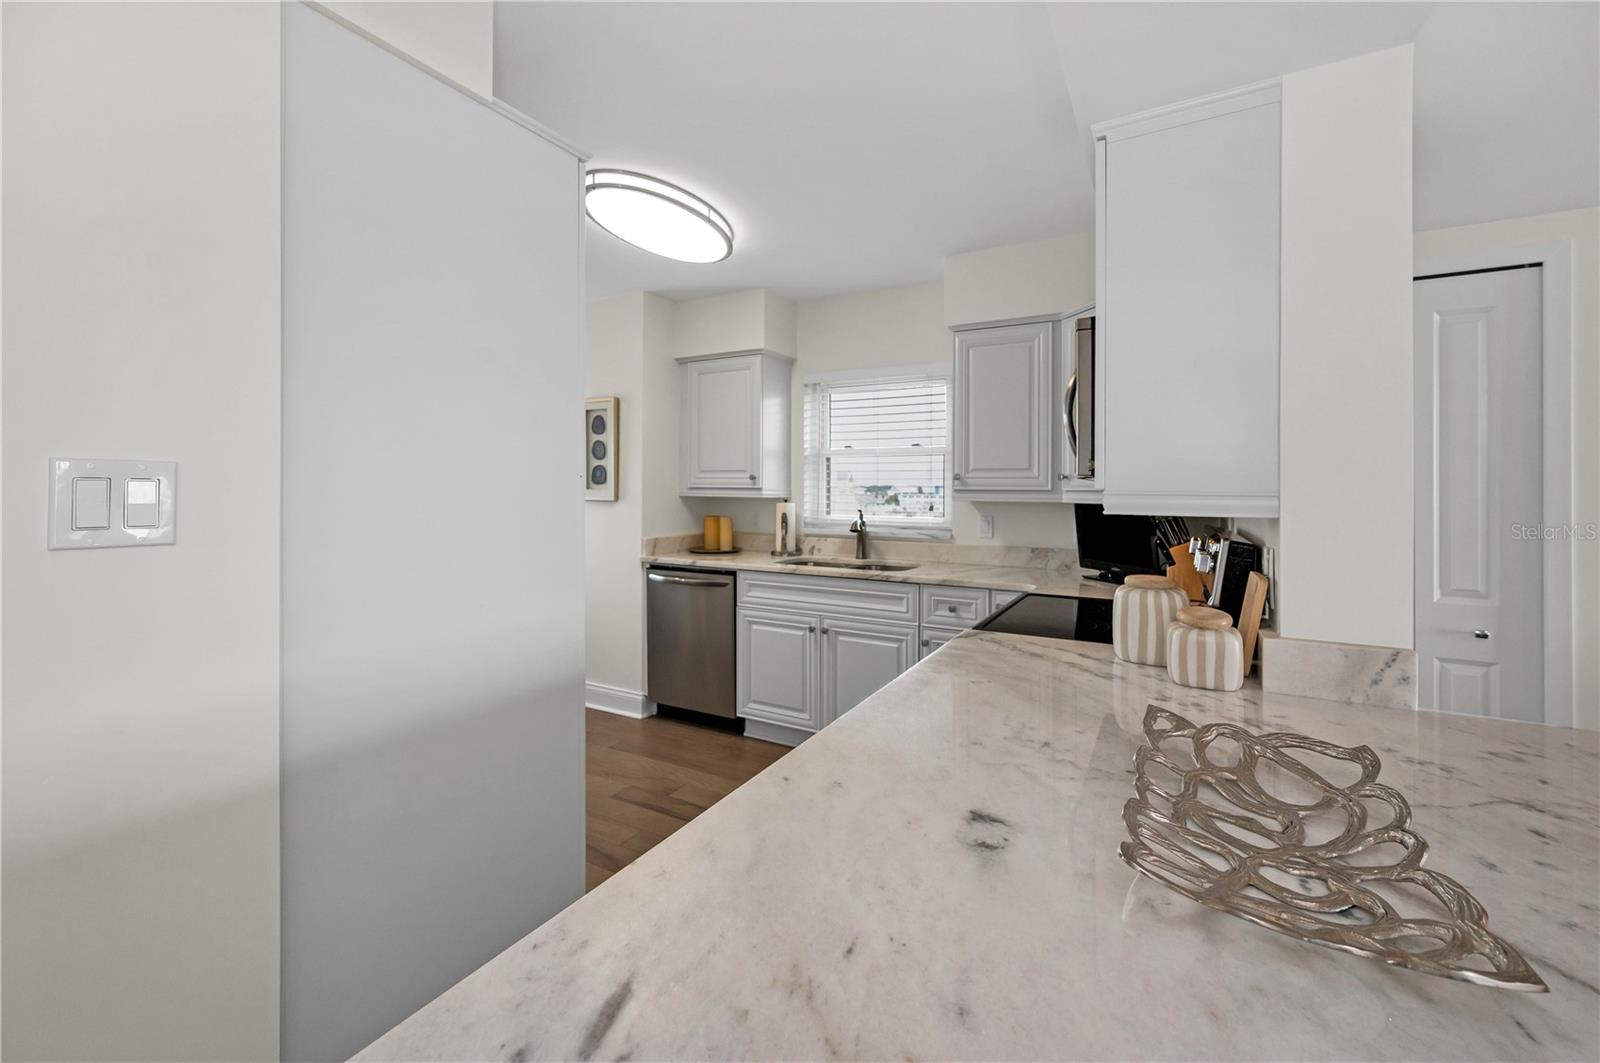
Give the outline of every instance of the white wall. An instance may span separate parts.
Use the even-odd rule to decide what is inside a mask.
[[[1061,235],[1043,240],[947,256],[944,269],[944,323],[952,327],[990,321],[1073,312],[1095,301],[1094,232]]]
[[[1412,248],[1412,49],[1409,45],[1287,75],[1282,80],[1283,152],[1280,403],[1279,631],[1291,637],[1406,647],[1413,644],[1413,384],[1411,280]]]
[[[493,34],[494,4],[489,0],[330,0],[323,5],[389,44],[484,97],[493,97]]]
[[[1507,248],[1521,248],[1569,240],[1572,246],[1573,344],[1573,439],[1572,462],[1574,518],[1580,526],[1600,524],[1600,208],[1580,210],[1416,233],[1413,246],[1418,260],[1432,256]],[[1600,657],[1593,648],[1600,645],[1600,542],[1578,539],[1574,544],[1574,699],[1577,726],[1600,730]]]
[[[583,375],[581,162],[516,122],[303,6],[286,9],[284,60],[282,687],[283,1047],[287,1059],[343,1060],[581,895],[584,883],[582,485],[576,453]]]
[[[643,531],[644,500],[646,495],[644,425],[647,404],[644,380],[644,301],[653,297],[639,292],[588,302],[585,344],[585,390],[589,396],[615,395],[619,400],[617,464],[618,501],[585,503],[586,677],[589,684],[636,695],[643,691],[644,590],[638,562]],[[591,690],[591,697],[602,697],[608,692]]]
[[[672,357],[680,357],[761,349],[766,341],[766,314],[768,294],[764,289],[755,288],[673,303]]]
[[[642,345],[644,402],[642,435],[645,451],[642,464],[644,493],[642,519],[644,536],[683,534],[700,529],[700,518],[678,494],[679,473],[680,369],[673,358],[678,304],[649,293],[643,297]]]
[[[278,1055],[279,863],[279,13],[274,4],[4,4],[3,435],[4,965],[3,1054],[8,1059],[268,1059]],[[46,461],[52,456],[175,459],[180,467],[177,545],[144,549],[46,552]]]

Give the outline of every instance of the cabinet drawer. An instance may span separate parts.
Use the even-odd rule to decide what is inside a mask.
[[[919,617],[917,585],[882,581],[780,574],[740,572],[738,576],[738,605],[809,613],[877,618],[915,624]]]
[[[990,595],[988,589],[926,585],[921,587],[921,607],[924,623],[946,627],[964,628],[970,627],[988,615]]]

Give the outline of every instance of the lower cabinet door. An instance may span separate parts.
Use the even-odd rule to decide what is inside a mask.
[[[833,721],[904,672],[916,661],[917,629],[915,625],[874,622],[823,617],[821,621],[822,637],[822,720],[825,724]]]
[[[744,608],[737,612],[737,686],[738,716],[815,732],[822,724],[821,700],[817,692],[819,623],[817,617]]]
[[[924,627],[921,631],[919,660],[927,657],[943,645],[957,637],[961,632],[957,630],[952,630]]]

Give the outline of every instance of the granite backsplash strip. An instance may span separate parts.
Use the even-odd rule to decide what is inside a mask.
[[[1075,569],[1077,565],[1077,550],[1065,549],[897,540],[875,538],[868,530],[869,554],[875,559],[1014,568]],[[800,545],[801,553],[808,556],[853,558],[856,544],[853,538],[815,536],[803,538]],[[646,556],[661,556],[681,553],[701,544],[701,534],[650,537],[643,540],[642,554]],[[743,552],[770,554],[774,538],[771,532],[735,532],[735,545]]]
[[[1267,692],[1392,708],[1411,709],[1417,708],[1417,658],[1415,650],[1268,636],[1262,640],[1262,685]]]

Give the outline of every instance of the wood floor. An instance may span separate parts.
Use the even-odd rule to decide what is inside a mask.
[[[638,857],[787,752],[786,747],[663,717],[638,720],[590,709],[586,711],[587,889],[593,888]]]

